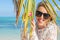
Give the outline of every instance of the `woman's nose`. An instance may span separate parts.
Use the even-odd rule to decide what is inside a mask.
[[[42,14],[40,18],[43,19],[43,15]]]

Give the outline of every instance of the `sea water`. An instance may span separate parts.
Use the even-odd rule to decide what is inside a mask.
[[[15,26],[15,20],[17,19],[15,17],[0,17],[0,40],[20,40],[20,28],[19,27],[21,26],[19,25],[19,27],[18,26]],[[20,24],[20,23],[19,23]]]

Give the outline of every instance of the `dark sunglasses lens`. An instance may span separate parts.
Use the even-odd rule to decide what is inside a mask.
[[[38,11],[36,11],[36,15],[37,17],[41,17],[42,13]]]
[[[47,19],[51,16],[48,14],[44,14],[44,18]]]

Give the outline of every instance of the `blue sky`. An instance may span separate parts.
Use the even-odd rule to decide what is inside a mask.
[[[10,17],[15,16],[14,11],[14,6],[12,0],[0,0],[0,17],[8,17],[6,16]]]
[[[13,0],[0,0],[0,17],[15,17],[14,9]],[[58,10],[58,15],[60,15],[60,12],[55,6],[56,10],[57,12]],[[38,3],[42,0],[36,0],[36,3]],[[60,5],[60,2],[56,0],[57,4]]]

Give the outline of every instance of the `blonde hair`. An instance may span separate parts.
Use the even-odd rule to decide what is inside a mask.
[[[51,21],[56,24],[56,16],[53,10],[52,9],[50,4],[45,1],[44,2],[40,2],[37,7],[37,9],[41,6],[43,6],[47,11],[50,15],[51,17]]]

